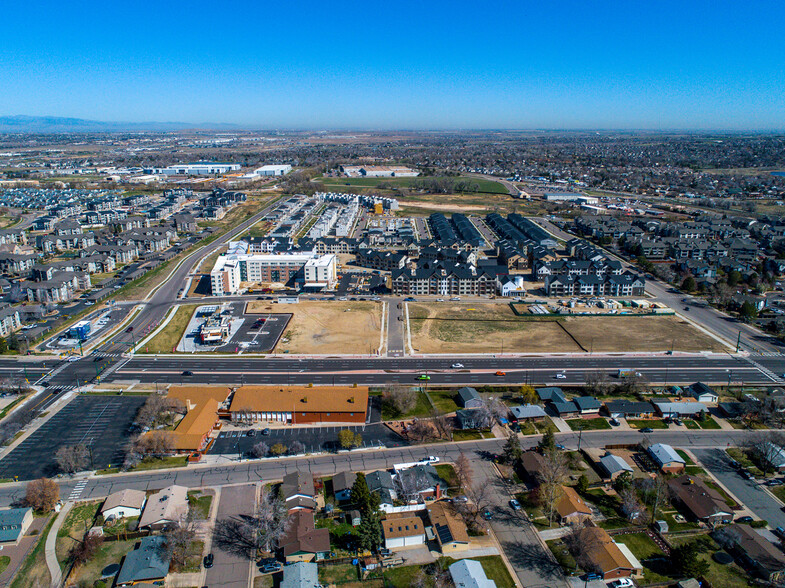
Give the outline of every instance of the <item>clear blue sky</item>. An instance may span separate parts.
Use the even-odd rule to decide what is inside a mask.
[[[416,2],[177,1],[28,1],[3,3],[0,42],[0,115],[52,115],[114,121],[228,122],[263,128],[530,128],[785,129],[785,1],[611,1],[607,0],[486,2],[420,0]]]

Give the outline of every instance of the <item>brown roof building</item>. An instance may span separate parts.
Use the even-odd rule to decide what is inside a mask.
[[[447,554],[468,549],[469,547],[469,538],[467,530],[464,524],[455,514],[449,504],[441,501],[437,501],[429,505],[427,509],[430,521],[433,526],[436,537],[443,554]]]
[[[572,487],[566,486],[562,486],[562,494],[556,505],[556,509],[558,513],[561,524],[574,524],[579,523],[591,517],[592,512],[589,506],[578,494]]]
[[[596,565],[605,580],[641,575],[643,567],[625,545],[615,543],[610,536],[604,529],[597,527],[586,527],[580,531],[582,542],[585,546],[585,552],[590,561]]]
[[[421,545],[425,543],[425,526],[422,519],[416,516],[401,516],[399,517],[389,517],[382,521],[383,536],[385,541],[385,548],[391,549],[416,545]]]
[[[721,496],[717,491],[710,487],[701,479],[694,476],[684,475],[667,481],[674,500],[696,519],[713,526],[732,522],[734,515]]]
[[[286,562],[309,561],[323,558],[330,550],[329,529],[316,529],[313,512],[305,510],[300,510],[291,515],[290,525],[285,535],[281,538],[279,545]]]
[[[754,569],[763,579],[780,586],[785,578],[785,557],[782,552],[748,525],[733,524],[717,533],[722,533],[723,537],[718,537],[718,541],[739,557],[748,565]]]
[[[230,408],[232,420],[275,421],[301,424],[326,422],[343,423],[365,423],[368,400],[368,387],[311,387],[241,386],[235,393]]]
[[[204,449],[212,432],[219,424],[218,411],[220,406],[227,398],[229,391],[227,387],[193,386],[172,386],[168,393],[168,397],[180,400],[185,404],[187,412],[174,431],[175,449],[181,452],[200,451]]]

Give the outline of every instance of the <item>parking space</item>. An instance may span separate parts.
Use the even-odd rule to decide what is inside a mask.
[[[307,453],[338,450],[338,432],[348,428],[362,436],[362,447],[398,447],[408,445],[405,440],[382,424],[348,426],[334,425],[314,427],[290,427],[269,429],[269,435],[263,435],[264,426],[258,425],[251,429],[240,429],[221,432],[209,450],[209,454],[238,455],[248,456],[253,446],[261,441],[270,446],[279,443],[288,447],[293,441],[298,441],[304,445]]]
[[[60,447],[83,444],[89,447],[93,470],[122,464],[124,457],[124,447],[129,438],[131,425],[139,408],[147,398],[140,396],[100,396],[80,395],[75,398],[0,461],[0,478],[12,478],[17,475],[21,481],[55,475],[58,471],[55,460],[55,454]]]

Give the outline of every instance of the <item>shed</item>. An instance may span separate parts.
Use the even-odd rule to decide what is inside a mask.
[[[459,405],[464,408],[479,408],[483,406],[483,402],[477,390],[472,387],[462,387],[457,392]]]

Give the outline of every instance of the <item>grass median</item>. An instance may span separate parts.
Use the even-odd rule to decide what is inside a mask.
[[[149,341],[145,344],[143,349],[139,350],[140,353],[172,353],[183,336],[188,325],[198,305],[195,304],[191,305],[180,305],[176,308],[174,315],[165,327]]]

